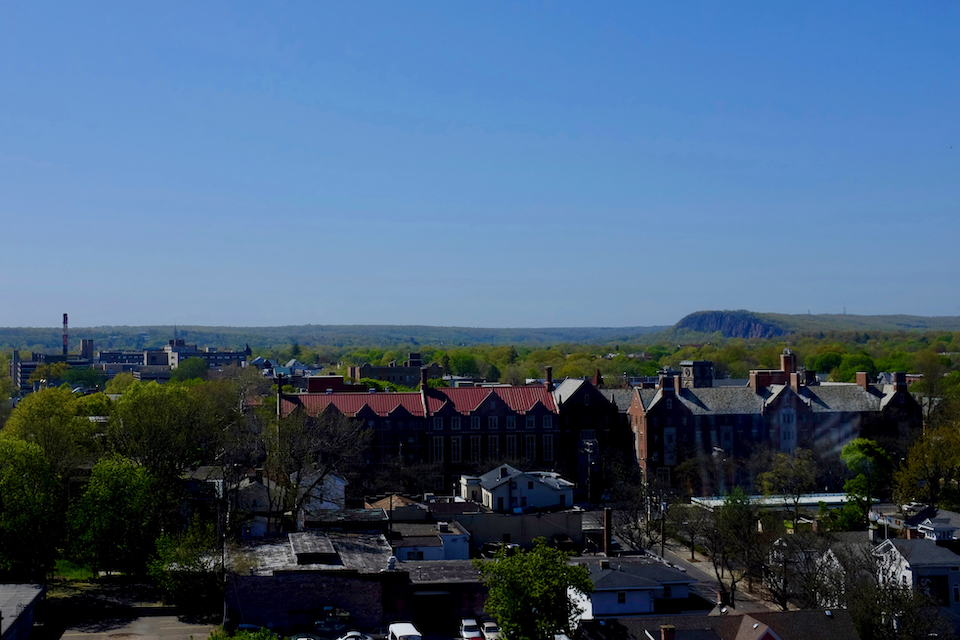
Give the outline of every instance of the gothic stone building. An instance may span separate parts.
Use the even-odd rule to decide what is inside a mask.
[[[745,458],[759,446],[781,452],[792,453],[799,447],[837,455],[845,444],[857,437],[872,438],[895,450],[903,447],[921,427],[921,407],[908,392],[904,373],[894,374],[893,384],[877,385],[869,383],[867,373],[857,373],[857,383],[817,383],[816,377],[796,367],[796,356],[787,349],[781,356],[781,369],[752,371],[747,386],[713,387],[712,362],[683,361],[679,372],[668,372],[661,377],[659,388],[635,390],[628,414],[641,470],[648,480],[668,484],[676,483],[676,467],[686,459],[705,455],[717,458]],[[750,478],[732,478],[735,484],[749,484]]]

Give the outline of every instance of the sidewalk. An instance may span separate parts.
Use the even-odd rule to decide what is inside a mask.
[[[715,602],[720,588],[711,560],[698,552],[694,552],[694,561],[690,562],[690,548],[669,538],[665,545],[665,559],[669,562],[681,567],[693,578],[697,580],[696,590],[701,596],[710,601]],[[779,606],[762,598],[760,592],[752,593],[748,591],[746,580],[737,584],[735,610],[746,613],[753,612],[780,611]],[[653,552],[660,551],[658,546]]]

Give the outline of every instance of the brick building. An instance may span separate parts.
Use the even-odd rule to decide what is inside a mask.
[[[739,387],[712,387],[712,363],[683,361],[679,372],[664,372],[657,389],[636,389],[628,413],[635,440],[638,461],[646,479],[673,484],[675,468],[686,459],[704,455],[727,458],[744,458],[759,446],[791,454],[799,447],[816,450],[826,455],[837,454],[853,438],[868,437],[894,448],[901,447],[920,429],[922,419],[920,406],[908,392],[904,373],[894,374],[893,384],[871,385],[866,373],[857,373],[857,383],[818,383],[815,376],[796,367],[796,356],[788,350],[783,351],[780,370],[751,370],[748,385]],[[751,484],[751,477],[733,477],[734,484]]]
[[[612,435],[619,420],[618,410],[586,380],[566,381],[555,390],[549,370],[546,382],[540,385],[443,388],[434,390],[426,385],[426,369],[421,371],[421,389],[415,392],[326,393],[283,395],[280,402],[282,416],[301,409],[313,417],[330,410],[362,421],[375,432],[367,462],[372,465],[387,464],[401,459],[406,463],[436,463],[442,466],[446,487],[457,476],[502,462],[511,462],[521,467],[558,472],[586,486],[588,466],[585,461],[584,437],[593,442],[594,463],[617,442]],[[622,438],[625,448],[629,449],[629,439]]]

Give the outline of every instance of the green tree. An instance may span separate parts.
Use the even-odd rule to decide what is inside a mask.
[[[570,555],[547,546],[544,538],[537,538],[533,549],[507,557],[502,551],[494,561],[473,560],[482,582],[490,589],[485,607],[496,619],[506,640],[552,640],[557,633],[564,632],[571,636],[573,619],[579,610],[567,591],[571,588],[589,595],[594,589],[585,566],[569,564]]]
[[[841,458],[855,477],[847,482],[844,487],[845,491],[854,498],[860,506],[865,519],[874,498],[881,488],[885,486],[890,479],[892,471],[892,462],[889,455],[879,444],[872,440],[864,438],[857,438],[845,445],[841,452]]]
[[[209,368],[207,361],[199,357],[192,357],[186,359],[178,364],[177,368],[171,372],[171,382],[183,382],[188,380],[199,379],[203,380],[206,379]]]
[[[99,461],[93,468],[90,481],[79,501],[71,507],[68,518],[72,535],[72,555],[81,562],[100,570],[139,574],[145,571],[147,561],[153,550],[156,527],[153,516],[153,479],[145,468],[126,458],[113,454]]]
[[[8,419],[3,431],[6,435],[38,445],[56,474],[65,476],[92,454],[97,427],[86,418],[78,417],[78,398],[67,388],[46,388],[30,394],[21,400]]]
[[[126,372],[116,374],[112,379],[107,382],[104,392],[110,394],[122,394],[133,385],[137,383],[136,379],[132,373]]]
[[[156,552],[149,566],[149,574],[156,579],[167,597],[190,613],[216,612],[218,605],[222,607],[223,597],[223,569],[214,526],[194,518],[186,532],[161,535],[156,543]]]
[[[62,501],[61,483],[38,445],[0,435],[0,580],[7,582],[30,581],[44,581],[45,572],[53,567],[62,534]]]
[[[102,389],[105,383],[105,378],[102,373],[90,367],[71,367],[64,372],[62,377],[63,381],[72,387],[81,386],[87,389]]]
[[[905,462],[894,474],[894,489],[898,502],[903,503],[920,499],[928,505],[938,506],[943,488],[952,484],[957,477],[960,470],[960,432],[957,427],[945,425],[926,431],[911,447]]]
[[[45,387],[55,386],[55,383],[60,382],[69,366],[64,362],[56,362],[48,363],[44,362],[39,364],[29,378],[29,382],[36,382]]]
[[[109,449],[131,459],[146,468],[155,481],[155,493],[161,526],[179,525],[180,477],[185,468],[213,459],[215,455],[216,437],[212,432],[216,427],[204,422],[201,408],[189,389],[179,385],[161,385],[154,383],[132,385],[116,402],[107,429],[107,444]]]

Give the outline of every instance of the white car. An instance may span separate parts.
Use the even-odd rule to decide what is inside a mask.
[[[483,635],[477,622],[475,619],[470,619],[466,618],[461,620],[460,631],[460,635],[463,640],[483,640]]]
[[[501,636],[499,628],[496,622],[488,621],[483,623],[482,628],[482,633],[485,640],[499,640]]]

